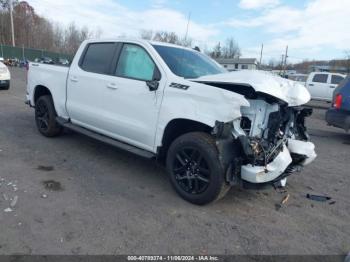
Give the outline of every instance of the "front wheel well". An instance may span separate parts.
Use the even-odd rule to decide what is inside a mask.
[[[158,158],[162,161],[164,161],[168,150],[172,142],[177,138],[187,133],[194,132],[202,132],[209,133],[211,132],[213,128],[203,123],[197,121],[185,119],[174,119],[169,122],[166,127],[163,134],[162,142],[162,146],[160,148],[159,146],[158,154]]]
[[[51,97],[51,93],[50,91],[47,87],[40,85],[39,85],[35,87],[34,98],[34,104],[36,104],[36,102],[40,97],[46,95],[50,95]]]

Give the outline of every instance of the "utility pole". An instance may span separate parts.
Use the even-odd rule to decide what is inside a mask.
[[[284,60],[284,66],[283,75],[285,75],[285,73],[287,65],[288,51],[288,46],[287,44],[286,48]]]
[[[189,12],[188,21],[186,29],[185,39],[184,40],[186,46],[187,44],[187,39],[188,35],[189,27],[191,16],[191,12]]]
[[[262,58],[263,54],[263,47],[264,47],[262,43],[261,47],[260,58],[259,65],[259,69],[261,69]]]
[[[13,5],[12,0],[9,0],[10,10],[10,14],[11,26],[12,42],[12,46],[15,47],[15,43],[14,30],[13,15]]]
[[[282,75],[283,67],[284,60],[284,56],[282,53],[281,60],[281,64],[280,71],[280,75]]]

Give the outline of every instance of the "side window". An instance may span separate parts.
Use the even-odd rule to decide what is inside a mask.
[[[92,43],[94,44],[89,44],[82,62],[81,61],[80,67],[84,70],[90,72],[102,74],[109,74],[109,70],[114,54],[115,48],[115,44],[113,43]]]
[[[153,79],[154,72],[156,67],[153,61],[147,52],[141,47],[136,45],[130,44],[124,44],[121,52],[116,71],[116,76],[124,77],[129,78],[140,80],[149,81]]]
[[[340,76],[336,75],[332,75],[331,80],[331,84],[339,84],[343,79],[344,81],[344,78]]]
[[[328,75],[326,74],[315,74],[312,81],[313,82],[323,83],[327,83]]]

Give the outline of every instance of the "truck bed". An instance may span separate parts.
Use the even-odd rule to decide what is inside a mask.
[[[32,94],[26,99],[30,101],[31,105],[35,105],[35,93],[34,89],[39,85],[44,86],[50,89],[52,93],[52,95],[57,113],[61,116],[66,116],[67,114],[65,106],[66,100],[66,84],[69,71],[69,67],[61,66],[57,65],[53,65],[38,63],[29,63],[28,77],[27,94]]]

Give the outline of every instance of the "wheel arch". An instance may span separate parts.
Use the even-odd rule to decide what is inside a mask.
[[[34,101],[34,105],[35,105],[37,101],[41,96],[48,95],[52,96],[51,91],[45,86],[41,85],[37,85],[34,90],[33,101]]]
[[[170,145],[175,139],[184,134],[191,132],[202,132],[209,133],[211,132],[213,128],[206,124],[193,120],[182,118],[178,118],[170,121],[166,126],[163,133],[162,142],[160,146],[158,148],[158,157],[163,161],[165,158]]]

